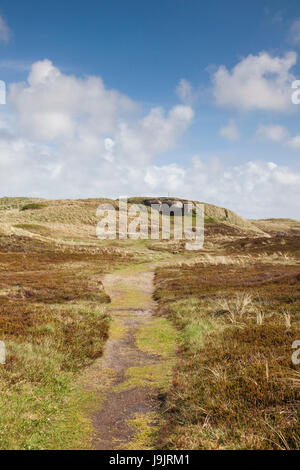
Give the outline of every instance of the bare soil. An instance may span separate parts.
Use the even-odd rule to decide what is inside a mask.
[[[139,413],[146,414],[157,410],[160,405],[158,398],[158,390],[152,387],[139,386],[119,391],[114,387],[125,383],[128,368],[155,364],[162,360],[158,355],[149,354],[142,351],[136,346],[135,337],[137,330],[151,320],[153,309],[152,293],[153,289],[153,271],[133,274],[125,270],[117,273],[107,275],[103,281],[105,289],[112,299],[112,303],[108,310],[113,319],[114,331],[106,343],[104,355],[99,364],[99,377],[109,377],[103,391],[105,398],[102,402],[100,409],[95,412],[92,419],[95,431],[93,445],[95,449],[100,450],[127,449],[128,444],[134,436],[135,430],[127,423]],[[137,296],[142,299],[143,305],[137,307],[130,306],[135,304]],[[136,297],[132,291],[133,287],[136,292]]]

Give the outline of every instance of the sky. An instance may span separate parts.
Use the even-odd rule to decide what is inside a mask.
[[[207,1],[191,0],[97,0],[73,1],[0,0],[0,78],[6,85],[6,104],[0,104],[0,196],[29,196],[55,199],[64,198],[143,196],[171,196],[203,201],[229,208],[248,218],[289,217],[299,219],[300,179],[300,104],[296,104],[300,94],[291,86],[300,76],[300,4],[298,0]]]

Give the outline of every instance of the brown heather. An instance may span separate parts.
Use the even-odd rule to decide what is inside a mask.
[[[279,237],[274,235],[263,248],[256,240],[239,239],[230,242],[229,247],[219,251],[219,257],[203,255],[203,262],[184,264],[180,267],[167,267],[157,270],[155,296],[159,303],[158,313],[172,320],[180,331],[180,343],[172,388],[166,396],[163,405],[164,425],[160,432],[158,447],[165,449],[300,449],[299,366],[292,364],[292,342],[300,338],[300,230]],[[264,250],[263,256],[257,255]],[[246,243],[249,249],[244,249]]]

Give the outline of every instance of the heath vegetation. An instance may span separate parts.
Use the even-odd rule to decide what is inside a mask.
[[[256,255],[261,251],[255,241],[251,241],[247,255],[249,262],[240,263],[244,252],[240,248],[245,242],[241,239],[231,243],[229,253],[223,252],[223,258],[218,261],[213,257],[204,256],[202,262],[158,269],[155,280],[155,296],[159,304],[158,313],[172,320],[180,332],[181,336],[172,388],[166,395],[163,406],[165,423],[160,432],[159,447],[165,449],[300,449],[299,384],[299,371],[292,361],[292,343],[300,337],[300,307],[299,234],[292,233],[284,238],[278,237],[270,243],[270,253],[266,252],[263,259]],[[273,259],[272,254],[280,252],[282,262],[278,263],[277,256]],[[289,260],[288,265],[284,261],[286,256]],[[292,243],[296,237],[298,242]]]
[[[156,448],[171,449],[300,449],[299,406],[299,370],[291,361],[293,341],[300,340],[300,223],[290,220],[246,221],[230,211],[206,204],[205,242],[203,251],[186,253],[184,240],[115,240],[99,241],[96,236],[96,208],[103,202],[116,203],[103,199],[49,201],[25,198],[2,198],[0,202],[0,339],[5,341],[7,353],[6,364],[0,367],[0,448],[5,449],[65,449],[90,447],[91,424],[82,410],[92,401],[90,394],[75,385],[81,372],[101,356],[110,331],[111,318],[105,307],[110,301],[101,281],[104,274],[128,265],[157,261],[162,265],[156,269],[154,298],[157,302],[157,313],[168,329],[170,321],[177,330],[179,341],[171,384],[159,393],[162,404],[160,420],[162,424],[156,438]],[[139,347],[154,351],[155,323],[156,319],[136,340]],[[163,346],[162,358],[169,347],[171,336],[164,338],[162,329],[160,336]],[[130,202],[145,203],[144,197]],[[134,286],[128,286],[129,291],[134,295]]]

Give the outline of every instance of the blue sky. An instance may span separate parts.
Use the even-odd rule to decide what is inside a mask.
[[[0,77],[8,86],[7,105],[1,105],[0,154],[0,178],[2,195],[27,195],[49,197],[93,197],[141,194],[171,194],[227,206],[243,215],[254,218],[275,216],[299,218],[298,203],[300,192],[300,140],[299,117],[300,106],[291,104],[291,82],[300,78],[300,5],[298,0],[243,1],[229,0],[213,0],[209,2],[189,0],[117,1],[12,1],[2,0],[0,7]]]

